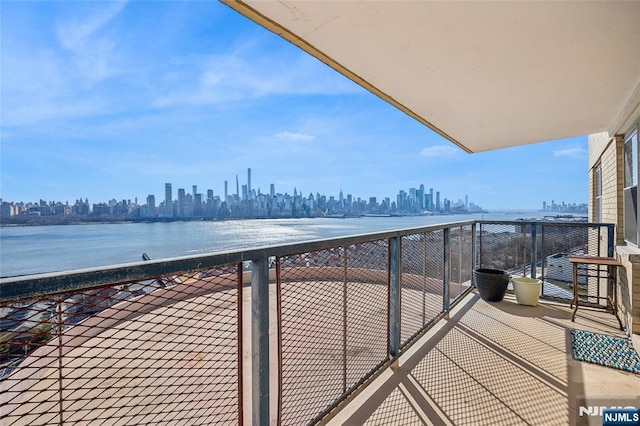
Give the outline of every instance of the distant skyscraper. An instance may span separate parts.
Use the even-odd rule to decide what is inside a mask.
[[[468,201],[468,195],[465,195],[465,209],[468,209],[469,206]]]
[[[193,213],[197,216],[201,216],[202,214],[202,194],[194,194],[194,209]]]
[[[247,187],[248,199],[251,199],[252,197],[251,177],[251,168],[248,168],[247,171],[248,182]]]
[[[441,211],[440,200],[440,193],[438,190],[436,193],[436,207],[435,205],[436,211]]]
[[[236,197],[240,198],[240,189],[239,184],[238,175],[236,175]]]
[[[172,201],[172,184],[170,183],[165,183],[165,205],[170,205]]]
[[[197,194],[197,185],[193,185],[192,188],[192,194],[194,197],[195,199],[195,195]]]
[[[184,206],[186,200],[186,196],[185,189],[181,188],[179,188],[178,191],[178,204],[180,207]]]
[[[222,201],[226,202],[228,197],[228,181],[225,180],[224,183],[224,200]]]
[[[155,208],[155,197],[153,194],[149,194],[147,198],[147,206],[150,208]]]
[[[430,203],[428,207],[429,210],[432,211],[434,210],[434,199],[433,188],[430,188],[429,194],[430,198]]]
[[[207,192],[207,200],[212,200],[214,197],[213,191],[212,189],[208,189]]]
[[[272,184],[270,184],[270,195],[271,197],[275,197],[275,186],[272,182]]]

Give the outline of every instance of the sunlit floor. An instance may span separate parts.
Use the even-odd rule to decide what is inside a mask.
[[[602,424],[601,417],[587,415],[586,408],[593,406],[640,406],[640,375],[578,361],[573,358],[570,333],[574,328],[623,337],[614,315],[598,310],[580,307],[575,322],[571,322],[571,310],[566,306],[545,303],[534,307],[518,305],[513,296],[508,295],[503,302],[487,303],[473,292],[451,312],[450,318],[442,321],[403,355],[397,365],[385,371],[330,420],[329,424],[411,425],[432,424],[478,425],[515,424],[547,425],[554,424]]]

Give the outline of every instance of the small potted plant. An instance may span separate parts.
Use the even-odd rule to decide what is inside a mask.
[[[474,282],[482,299],[489,302],[497,302],[503,300],[506,293],[510,277],[509,273],[503,270],[482,268],[474,270]]]

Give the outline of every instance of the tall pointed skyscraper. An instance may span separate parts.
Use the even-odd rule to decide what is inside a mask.
[[[172,201],[172,184],[170,183],[165,183],[165,205],[170,205]]]

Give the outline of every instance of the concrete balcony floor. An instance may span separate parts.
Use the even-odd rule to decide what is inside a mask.
[[[603,311],[580,307],[575,322],[571,322],[571,308],[547,302],[534,307],[518,305],[513,295],[507,295],[501,303],[486,303],[475,293],[471,293],[453,309],[449,318],[441,321],[406,352],[395,365],[384,371],[327,422],[332,425],[343,424],[400,425],[441,424],[469,425],[526,424],[536,425],[601,424],[601,417],[579,416],[579,405],[619,405],[623,402],[640,398],[640,375],[574,360],[572,353],[571,329],[579,329],[623,337],[612,314]]]

